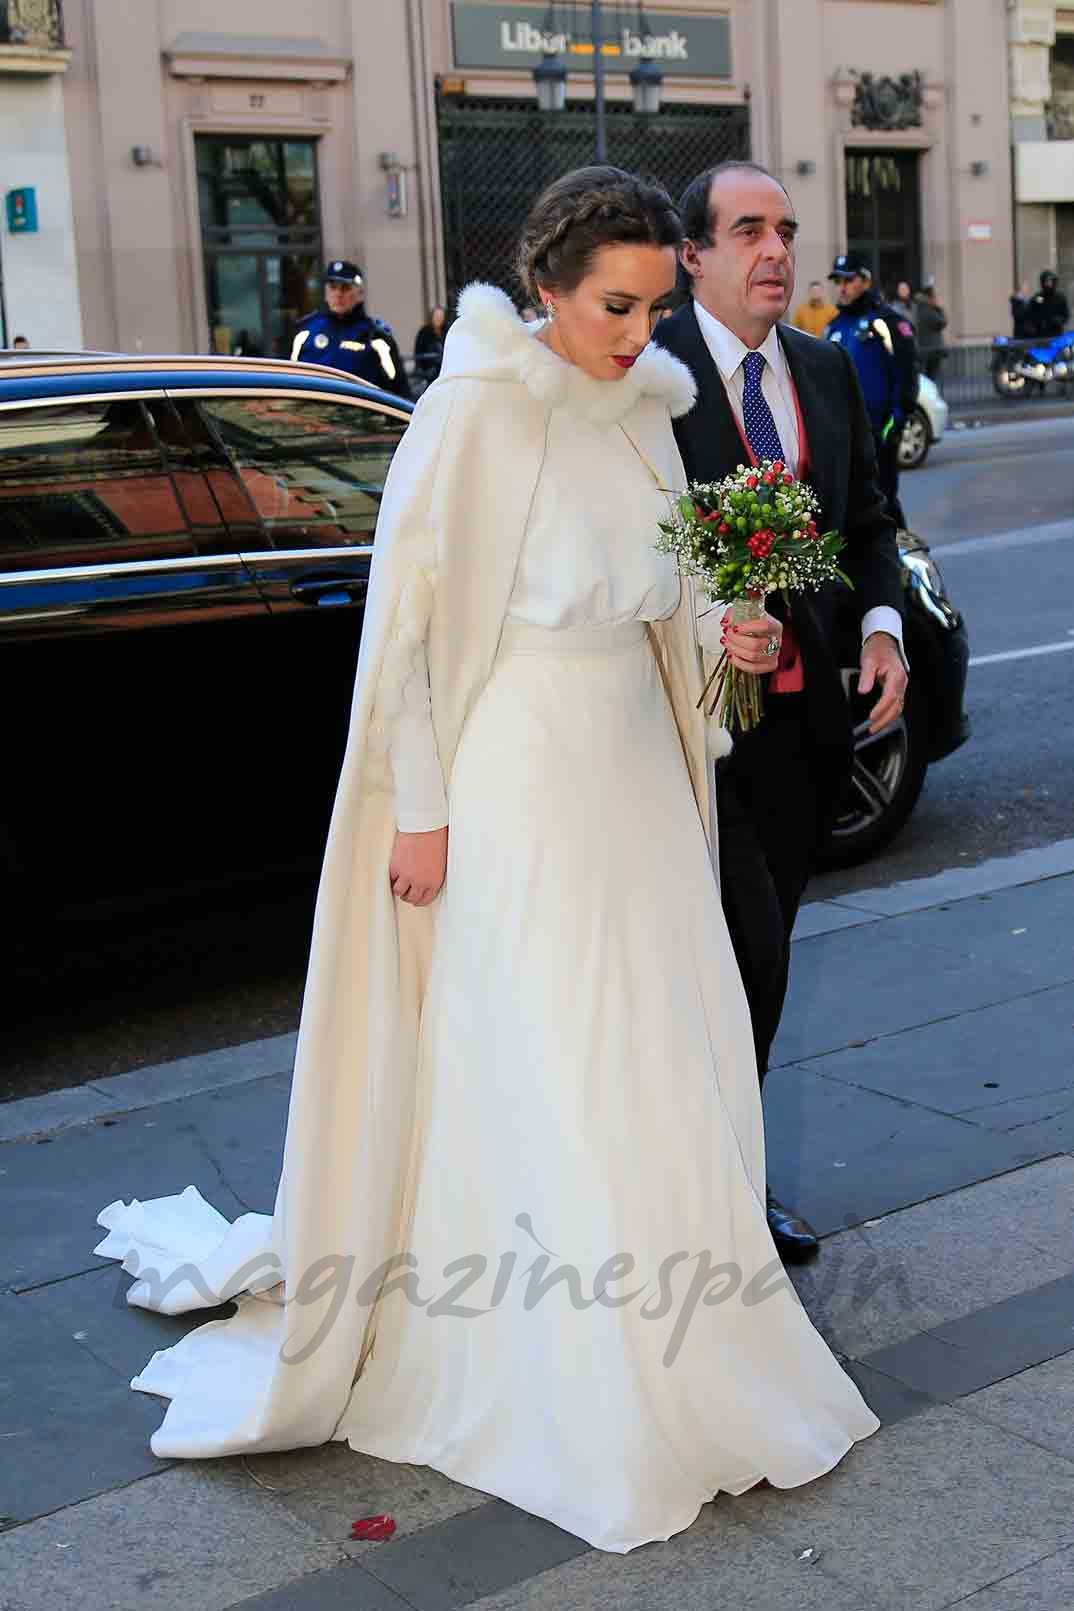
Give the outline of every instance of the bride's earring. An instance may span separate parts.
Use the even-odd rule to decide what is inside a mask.
[[[544,309],[546,317],[549,322],[553,321],[555,317],[555,306],[550,300],[544,304]]]

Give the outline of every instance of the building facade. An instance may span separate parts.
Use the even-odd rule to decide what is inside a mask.
[[[511,252],[525,204],[551,176],[591,159],[597,146],[590,0],[188,0],[65,0],[63,113],[82,326],[87,345],[135,350],[286,350],[290,329],[318,296],[318,267],[327,256],[355,257],[366,273],[370,309],[391,321],[405,350],[429,308],[477,275],[511,286]],[[1014,265],[1008,82],[1008,0],[645,0],[603,0],[601,46],[608,159],[656,175],[675,193],[695,171],[726,156],[752,156],[787,184],[802,220],[799,291],[849,245],[868,254],[885,284],[934,276],[956,339],[978,339],[1004,327]],[[549,57],[566,69],[564,107],[539,110],[533,70]],[[634,111],[629,72],[644,60],[661,72],[659,112]]]
[[[1055,0],[1009,0],[1011,126],[1014,161],[1016,280],[1035,289],[1040,271],[1054,269],[1068,297],[1074,299],[1074,5],[1055,4]]]
[[[0,347],[21,335],[40,348],[82,346],[82,330],[63,81],[72,57],[64,42],[63,20],[59,0],[5,0],[0,6],[0,165],[4,204],[0,230]]]

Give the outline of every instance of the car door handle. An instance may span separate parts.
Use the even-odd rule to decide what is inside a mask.
[[[344,574],[319,574],[296,578],[290,585],[290,593],[298,603],[323,607],[336,607],[363,601],[367,591],[367,578]]]

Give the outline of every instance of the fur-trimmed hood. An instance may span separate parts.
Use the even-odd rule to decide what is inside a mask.
[[[644,394],[661,399],[674,418],[687,413],[696,401],[696,386],[689,369],[671,354],[651,342],[621,379],[599,381],[557,355],[535,338],[542,325],[523,322],[507,294],[495,286],[476,282],[466,287],[458,300],[458,318],[447,335],[441,379],[477,378],[494,381],[523,383],[534,398],[551,408],[565,407],[597,423],[615,423],[624,418]]]

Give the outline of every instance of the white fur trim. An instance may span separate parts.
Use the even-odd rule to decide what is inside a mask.
[[[713,720],[709,720],[706,724],[706,750],[709,761],[712,762],[730,755],[733,749],[733,739],[728,729],[719,725]]]
[[[514,374],[537,400],[549,408],[564,407],[598,423],[614,423],[623,418],[644,394],[661,399],[675,418],[689,411],[696,399],[696,386],[688,368],[667,351],[650,343],[621,379],[599,381],[565,360],[535,339],[544,323],[527,324],[522,320],[509,297],[500,288],[474,281],[459,295],[457,333],[470,341],[449,341],[445,356],[444,375]]]

